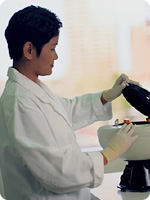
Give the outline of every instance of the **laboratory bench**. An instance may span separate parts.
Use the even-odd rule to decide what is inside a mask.
[[[114,173],[110,173],[104,174],[104,179],[102,185],[98,187],[91,190],[91,194],[92,193],[96,196],[101,200],[150,200],[150,192],[122,192],[117,186],[120,182],[120,178],[122,174],[122,172],[116,172]]]
[[[116,159],[104,166],[104,178],[102,183],[103,184],[98,187],[93,189],[91,189],[91,193],[92,193],[96,196],[101,200],[150,200],[150,192],[124,192],[120,190],[117,186],[118,186],[120,182],[120,178],[123,173],[124,170],[127,163],[127,162],[123,160],[116,158],[118,159]],[[85,148],[82,149],[83,152],[90,151],[99,151],[103,149],[100,147],[92,147],[87,149]]]

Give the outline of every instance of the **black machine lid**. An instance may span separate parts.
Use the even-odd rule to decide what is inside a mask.
[[[147,118],[150,118],[150,92],[147,90],[137,85],[130,84],[126,86],[123,90],[123,92],[122,90],[124,96],[129,103],[140,112],[145,115],[149,117]]]

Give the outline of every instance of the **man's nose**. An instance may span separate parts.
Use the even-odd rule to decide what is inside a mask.
[[[58,55],[55,51],[54,60],[57,60],[58,59]]]

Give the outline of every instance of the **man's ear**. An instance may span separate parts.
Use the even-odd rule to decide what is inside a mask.
[[[35,50],[35,49],[32,43],[30,42],[26,42],[23,47],[23,54],[26,59],[31,60],[33,57],[33,53]]]

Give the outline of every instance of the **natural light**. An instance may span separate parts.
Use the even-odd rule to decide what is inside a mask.
[[[69,0],[0,0],[0,19],[2,20],[0,24],[0,97],[2,93],[7,79],[7,68],[13,64],[9,57],[7,45],[4,35],[4,32],[9,20],[13,13],[31,4],[46,7],[56,13],[63,23],[63,27],[60,32],[59,46],[56,48],[59,58],[56,62],[52,76],[42,77],[41,78],[57,95],[70,98],[81,95],[85,93],[96,92],[107,89],[112,86],[117,77],[122,73],[127,73],[132,79],[140,82],[142,86],[150,90],[150,18],[150,0],[94,0],[80,1],[80,6],[79,1]],[[81,148],[99,147],[99,144],[97,136],[97,130],[100,126],[114,124],[115,120],[119,119],[121,123],[125,117],[130,119],[130,121],[143,119],[143,116],[131,107],[121,96],[118,100],[114,101],[113,106],[114,115],[112,120],[105,122],[97,122],[85,128],[76,131],[75,134]],[[4,194],[2,183],[1,173],[0,176],[0,194]]]

